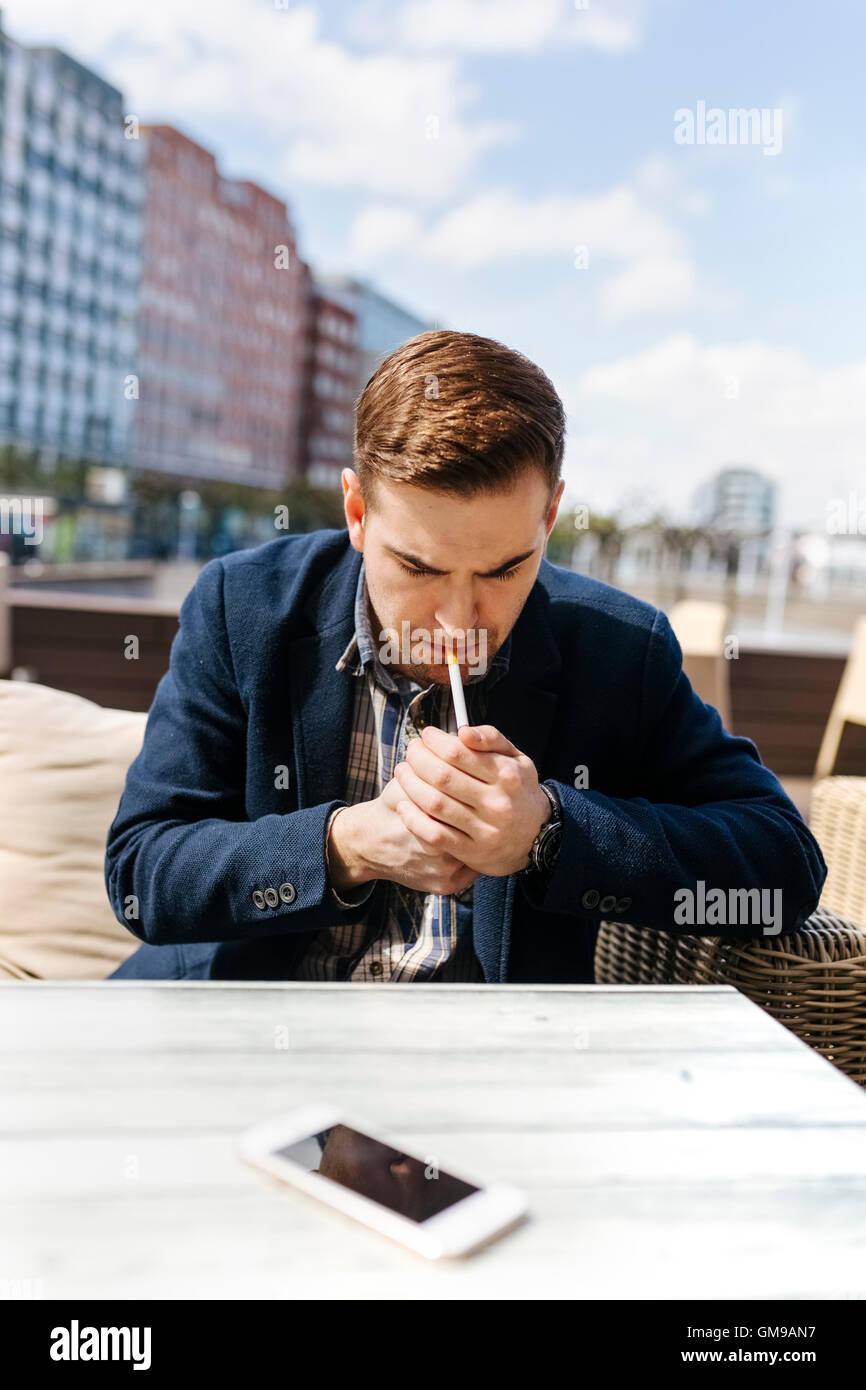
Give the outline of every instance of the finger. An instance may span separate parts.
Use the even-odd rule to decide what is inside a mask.
[[[434,819],[471,835],[475,819],[472,809],[459,801],[429,785],[408,763],[400,763],[395,768],[395,776],[404,792],[415,806]]]
[[[434,789],[472,808],[477,808],[481,805],[488,784],[468,774],[439,756],[420,737],[409,741],[406,751],[406,763],[421,779]]]
[[[462,726],[457,735],[470,749],[511,756],[519,756],[520,750],[492,725],[483,725],[479,726]]]
[[[459,737],[450,734],[433,726],[425,726],[420,737],[421,743],[444,761],[482,782],[492,782],[496,780],[497,774],[495,767],[491,766],[491,760],[481,751],[476,751]],[[419,740],[411,740],[407,748]]]
[[[470,844],[468,837],[451,827],[431,818],[410,800],[404,800],[399,802],[396,808],[406,828],[425,847],[439,854],[450,854],[461,862],[465,862],[461,857],[462,847]]]

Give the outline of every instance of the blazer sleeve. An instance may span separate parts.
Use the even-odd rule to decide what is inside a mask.
[[[326,875],[326,830],[332,812],[345,802],[335,801],[285,814],[268,814],[251,821],[245,816],[246,715],[235,679],[224,617],[222,560],[206,563],[181,607],[168,670],[159,682],[146,724],[142,749],[128,770],[118,810],[107,835],[104,881],[115,916],[139,939],[150,944],[213,942],[317,929],[349,916],[336,908]],[[284,889],[277,906],[256,907],[253,892]]]
[[[586,791],[553,779],[563,810],[563,837],[558,860],[546,884],[534,887],[526,880],[523,890],[538,910],[614,920],[675,932],[717,936],[752,937],[795,932],[817,907],[827,868],[817,843],[774,774],[762,762],[753,741],[727,733],[715,708],[699,700],[682,669],[682,651],[665,615],[659,611],[652,626],[645,655],[639,732],[635,741],[636,783],[647,788],[647,796],[617,798],[592,789],[592,768]],[[768,930],[764,920],[736,925],[690,925],[674,917],[684,889],[701,899],[700,879],[706,892],[720,888],[728,901],[731,890],[771,890],[765,902],[781,908]]]

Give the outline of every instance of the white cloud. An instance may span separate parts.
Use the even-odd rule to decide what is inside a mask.
[[[601,309],[605,317],[615,321],[642,314],[671,312],[689,306],[695,299],[695,273],[692,264],[683,258],[670,256],[654,258],[645,257],[633,262],[618,276],[606,284],[601,293]]]
[[[678,245],[678,237],[664,219],[650,210],[628,186],[622,186],[604,194],[576,197],[555,194],[537,199],[522,198],[507,188],[488,189],[433,220],[415,246],[420,255],[468,268],[517,257],[557,253],[572,262],[575,245],[587,245],[591,262],[594,256],[624,259],[644,254],[670,255]]]
[[[636,47],[641,37],[644,4],[637,0],[594,0],[582,8],[567,0],[463,0],[413,0],[398,13],[397,36],[407,46],[418,49],[473,53],[537,53],[552,46],[581,45],[611,53],[628,51]]]
[[[498,120],[473,120],[466,114],[475,94],[457,81],[455,69],[445,60],[412,60],[391,55],[360,59],[335,49],[326,63],[315,64],[322,76],[321,84],[308,73],[296,74],[301,97],[297,109],[304,112],[302,124],[294,131],[284,170],[288,176],[334,187],[362,188],[378,194],[398,194],[424,202],[438,202],[462,189],[486,150],[510,140],[518,133],[514,123]]]
[[[862,473],[862,442],[866,419],[866,360],[829,368],[816,367],[799,352],[756,341],[724,345],[702,345],[691,334],[671,335],[644,352],[586,370],[572,394],[570,415],[584,435],[574,434],[569,455],[571,474],[579,478],[584,473],[583,447],[589,440],[588,460],[598,471],[608,495],[633,485],[636,476],[627,457],[620,456],[623,442],[637,436],[645,443],[640,476],[663,486],[670,503],[685,505],[700,478],[731,462],[750,463],[781,482],[783,515],[789,521],[823,524],[828,500],[857,485]]]
[[[668,212],[673,212],[684,217],[702,217],[709,212],[711,204],[709,197],[706,193],[685,187],[682,167],[675,164],[669,156],[656,153],[647,157],[638,168],[635,179],[637,193],[651,200],[661,202]]]
[[[590,429],[578,434],[579,421],[569,411],[569,428],[563,465],[563,475],[566,481],[566,498],[569,503],[582,503],[599,512],[621,512],[624,499],[631,497],[637,480],[642,480],[635,519],[640,521],[665,506],[664,494],[649,485],[655,458],[653,446],[647,438],[624,433],[616,435]]]
[[[369,205],[356,218],[353,225],[353,242],[356,255],[365,260],[391,254],[396,250],[404,250],[420,240],[422,233],[420,221],[416,214],[401,206],[390,207],[385,205]]]
[[[368,206],[357,218],[352,229],[353,252],[368,263],[402,248],[418,257],[444,263],[460,271],[518,259],[553,257],[578,274],[591,276],[590,287],[598,290],[600,312],[611,320],[639,314],[676,312],[697,299],[695,272],[676,227],[635,188],[624,185],[602,194],[579,197],[555,194],[535,199],[523,198],[506,188],[491,188],[442,214],[423,229],[401,204]],[[613,281],[596,281],[598,263],[625,262]],[[384,230],[381,247],[376,242],[377,228]]]
[[[458,194],[485,151],[514,137],[515,125],[474,115],[479,92],[461,78],[456,58],[386,51],[358,54],[318,34],[318,12],[312,5],[292,5],[284,11],[247,0],[149,0],[146,5],[129,8],[101,0],[71,10],[64,0],[41,0],[38,14],[26,0],[5,0],[4,13],[7,30],[23,42],[51,42],[122,88],[128,108],[145,120],[176,124],[221,154],[220,146],[228,142],[240,171],[290,195],[294,180],[433,202]],[[438,121],[438,139],[430,139],[430,116]]]

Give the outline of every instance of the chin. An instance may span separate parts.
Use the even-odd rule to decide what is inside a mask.
[[[447,686],[451,684],[447,666],[413,666],[401,669],[403,674],[423,687],[433,684]]]

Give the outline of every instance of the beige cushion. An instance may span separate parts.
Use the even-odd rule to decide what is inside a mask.
[[[0,979],[104,979],[141,944],[114,916],[104,884],[104,863],[107,833],[115,816],[128,767],[141,749],[147,714],[104,708],[81,697],[32,682],[0,679]]]

